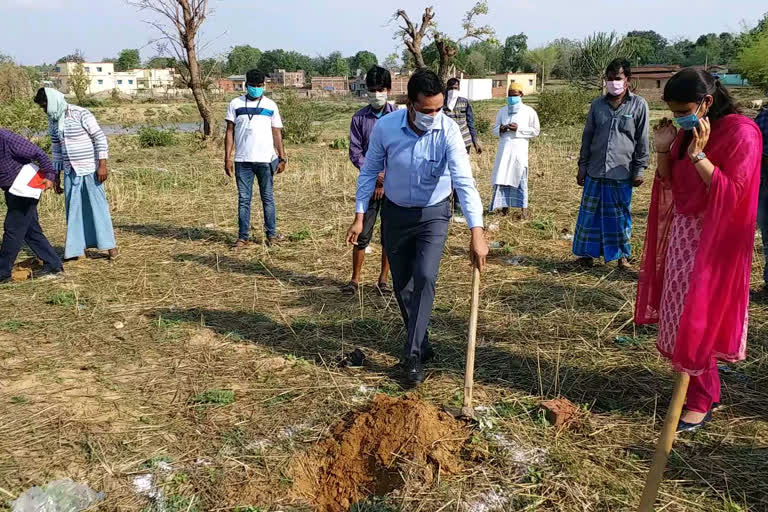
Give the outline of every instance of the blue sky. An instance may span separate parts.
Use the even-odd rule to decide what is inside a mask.
[[[396,8],[405,6],[412,18],[419,18],[426,5],[434,5],[440,29],[450,34],[458,34],[462,16],[474,0],[435,0],[431,2],[396,0],[363,1],[339,0],[210,0],[215,12],[205,26],[206,39],[213,41],[205,57],[225,54],[232,45],[249,44],[263,49],[280,48],[296,50],[313,56],[339,50],[346,55],[367,48],[382,58],[400,48],[392,38],[394,25],[386,25]],[[624,32],[635,29],[654,29],[669,38],[684,37],[694,38],[704,32],[739,31],[743,23],[754,25],[768,9],[765,0],[699,0],[695,2],[667,0],[644,0],[640,2],[595,0],[489,0],[491,14],[484,19],[495,28],[500,40],[513,33],[526,32],[531,48],[559,37],[580,38],[596,30]],[[121,0],[0,0],[0,53],[9,54],[23,64],[49,63],[79,47],[91,61],[115,55],[123,48],[145,47],[154,35],[153,29],[141,21],[152,17],[147,13],[141,13]],[[154,56],[154,47],[142,48],[142,59]]]

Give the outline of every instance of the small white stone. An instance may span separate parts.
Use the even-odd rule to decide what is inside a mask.
[[[118,321],[113,324],[113,326],[114,328],[119,330],[124,328],[124,323],[120,321]]]

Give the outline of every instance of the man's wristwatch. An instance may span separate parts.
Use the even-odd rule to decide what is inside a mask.
[[[694,165],[701,161],[707,158],[707,155],[703,152],[699,152],[699,153],[692,157],[691,158],[691,159]]]

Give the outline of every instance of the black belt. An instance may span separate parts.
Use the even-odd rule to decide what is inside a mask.
[[[407,207],[399,205],[386,197],[384,199],[386,205],[409,210],[420,210],[425,208],[429,208],[441,206],[446,202],[450,202],[452,194],[449,194],[446,198],[432,205],[419,206],[411,207]]]

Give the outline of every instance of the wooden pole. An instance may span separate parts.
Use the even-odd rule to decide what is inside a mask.
[[[642,495],[638,512],[653,512],[659,486],[662,480],[668,457],[671,452],[688,387],[690,378],[687,373],[678,373],[669,407],[666,414],[661,436],[657,444],[651,467],[648,474],[645,487]]]
[[[473,264],[472,292],[471,303],[471,310],[469,324],[467,353],[466,360],[463,405],[461,412],[461,416],[470,418],[474,417],[474,413],[472,405],[472,399],[474,375],[474,368],[477,326],[478,320],[479,304],[480,282],[480,268],[475,264]]]

